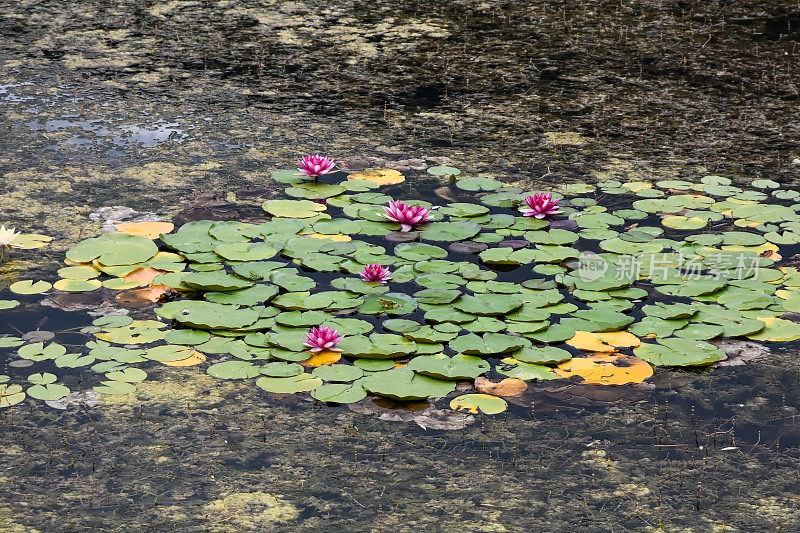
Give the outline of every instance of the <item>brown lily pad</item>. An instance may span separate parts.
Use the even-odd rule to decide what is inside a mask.
[[[458,253],[473,254],[479,253],[489,248],[488,244],[471,241],[464,241],[462,242],[456,242],[449,245],[448,248],[450,251]]]
[[[475,389],[479,392],[495,396],[500,396],[505,397],[518,395],[526,391],[528,387],[525,381],[514,378],[508,378],[504,379],[499,382],[495,382],[483,377],[477,377],[475,380]]]
[[[497,244],[498,247],[508,247],[516,250],[524,248],[530,245],[529,241],[522,239],[507,239],[502,241]]]

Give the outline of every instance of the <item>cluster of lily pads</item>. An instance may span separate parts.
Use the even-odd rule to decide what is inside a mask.
[[[747,191],[718,176],[705,176],[696,183],[678,180],[570,184],[560,187],[547,202],[538,197],[551,216],[530,216],[532,191],[488,177],[462,177],[455,167],[433,167],[429,173],[451,179],[459,201],[438,205],[414,198],[402,202],[425,209],[430,220],[408,225],[386,219],[383,207],[396,199],[383,192],[405,179],[399,172],[384,169],[347,175],[322,165],[328,172],[300,176],[293,170],[274,171],[272,178],[287,185],[284,197],[264,201],[265,222],[193,221],[157,237],[134,232],[108,234],[86,239],[69,250],[55,290],[79,292],[104,289],[122,292],[142,286],[161,289],[163,300],[148,319],[106,315],[83,331],[95,337],[78,354],[55,342],[26,342],[17,337],[0,337],[0,348],[16,349],[18,357],[63,368],[88,367],[105,378],[94,390],[114,395],[132,392],[147,372],[137,367],[153,361],[173,366],[206,365],[207,374],[222,379],[254,380],[256,386],[273,393],[307,393],[320,402],[352,403],[372,394],[403,401],[452,396],[451,408],[494,413],[505,409],[505,401],[492,395],[455,393],[457,382],[471,382],[480,376],[530,381],[569,378],[597,384],[638,383],[653,374],[653,367],[699,367],[722,361],[727,355],[715,342],[732,337],[779,342],[800,339],[800,324],[781,315],[800,311],[800,272],[782,257],[800,242],[800,194],[769,180],[755,180]],[[27,391],[0,375],[0,408],[26,398],[57,399],[70,392],[50,373],[31,374]],[[308,350],[309,328],[332,328],[337,334],[335,349]],[[366,281],[364,268],[376,264],[391,270],[391,279]],[[32,281],[16,287],[31,292]],[[335,182],[316,181],[321,174]]]

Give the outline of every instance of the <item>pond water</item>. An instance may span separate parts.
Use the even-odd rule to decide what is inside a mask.
[[[17,251],[0,268],[0,300],[18,300],[19,306],[0,310],[0,335],[61,344],[70,352],[87,353],[96,318],[122,313],[138,320],[156,320],[153,303],[118,298],[116,289],[24,295],[8,289],[21,280],[57,281],[67,250],[124,222],[216,220],[263,222],[265,200],[288,197],[273,171],[290,168],[303,153],[330,153],[345,171],[325,178],[333,184],[368,168],[395,168],[406,181],[373,190],[399,199],[482,205],[481,196],[450,181],[486,176],[522,191],[563,192],[562,184],[592,183],[592,191],[566,196],[590,198],[613,213],[643,198],[630,188],[621,195],[613,183],[667,182],[665,198],[694,192],[681,183],[723,185],[707,175],[730,179],[745,202],[792,207],[799,174],[797,99],[798,8],[779,3],[598,2],[515,3],[398,1],[328,5],[315,2],[160,2],[3,3],[0,101],[5,123],[0,160],[1,225],[54,238],[46,247]],[[798,342],[759,342],[760,356],[736,366],[654,368],[654,376],[632,385],[591,385],[578,378],[535,381],[497,415],[455,413],[449,401],[468,389],[430,403],[373,397],[348,405],[316,402],[307,394],[269,393],[248,380],[222,380],[206,373],[210,362],[185,368],[142,362],[148,376],[129,395],[93,393],[102,372],[19,357],[16,346],[0,348],[1,373],[27,388],[30,373],[51,372],[72,391],[69,402],[26,400],[0,410],[0,527],[5,531],[312,531],[334,528],[349,531],[563,531],[792,531],[800,524],[796,482],[800,458]],[[712,220],[695,230],[664,227],[660,211],[613,227],[636,242],[647,240],[630,225],[661,228],[670,240],[693,234],[762,230]],[[517,267],[485,263],[440,241],[451,262],[471,262],[513,284],[556,275],[531,272],[541,258]],[[629,314],[641,323],[643,303],[693,301],[660,293],[642,281],[651,296]],[[300,273],[327,287],[337,275],[301,266]],[[797,243],[780,244],[778,266],[791,267]],[[604,252],[599,240],[580,238],[580,251]],[[504,377],[502,357],[490,357],[493,381]],[[389,248],[398,243],[368,234],[357,239]],[[409,279],[391,288],[411,295],[421,288]],[[516,214],[515,207],[490,205],[493,214]],[[427,171],[444,166],[460,169],[458,176]],[[563,288],[566,304],[588,305]],[[591,212],[591,202],[571,205],[572,210]],[[329,205],[329,215],[342,218],[341,206]],[[425,320],[421,310],[403,318]]]

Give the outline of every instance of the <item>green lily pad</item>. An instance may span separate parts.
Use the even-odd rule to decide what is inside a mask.
[[[246,379],[260,375],[259,367],[250,362],[238,360],[232,360],[213,364],[207,368],[207,373],[211,376],[222,379]]]
[[[572,358],[572,354],[566,350],[550,346],[543,347],[526,347],[511,353],[510,356],[519,361],[531,364],[546,365],[551,365],[570,360]]]
[[[59,384],[49,383],[47,384],[37,384],[30,387],[26,390],[27,395],[33,398],[45,401],[55,401],[65,397],[70,393],[70,389],[67,387]]]
[[[486,333],[481,337],[475,334],[469,334],[460,336],[450,341],[450,348],[457,352],[470,355],[497,355],[515,351],[529,344],[524,338],[498,333]]]
[[[671,319],[688,318],[696,314],[698,307],[687,304],[681,303],[666,304],[662,302],[657,302],[653,305],[646,305],[642,307],[642,312],[649,316],[667,320]]]
[[[294,186],[283,189],[285,193],[290,196],[307,199],[324,199],[333,197],[343,193],[346,189],[342,185],[325,183],[315,183],[301,183]]]
[[[0,300],[0,310],[3,310],[12,309],[18,306],[19,306],[20,302],[16,300]]]
[[[331,286],[359,294],[381,294],[389,291],[390,287],[387,285],[374,282],[370,282],[359,279],[345,278],[338,278],[331,282]]]
[[[417,330],[421,328],[422,324],[413,320],[401,319],[387,319],[382,324],[383,328],[392,331],[403,333]]]
[[[491,317],[482,316],[473,321],[463,325],[463,328],[473,333],[481,333],[492,332],[494,333],[503,331],[507,328],[507,324],[504,322]],[[458,328],[456,331],[460,330],[462,328]]]
[[[292,184],[302,183],[304,180],[309,179],[308,176],[301,174],[295,169],[282,169],[280,170],[276,170],[271,172],[270,176],[272,179],[281,183]]]
[[[412,297],[420,303],[438,305],[449,304],[461,296],[461,292],[457,290],[433,289],[424,289],[414,293]]]
[[[426,225],[420,233],[420,238],[424,240],[437,241],[457,241],[469,239],[478,234],[481,230],[481,225],[471,222],[433,222]]]
[[[455,381],[443,380],[415,373],[409,367],[401,367],[374,373],[364,378],[362,382],[364,389],[371,393],[401,401],[420,400],[432,397],[437,398],[443,397],[450,393],[455,387]]]
[[[0,336],[0,348],[5,348],[21,346],[25,342],[21,338],[14,336]]]
[[[110,380],[127,382],[128,383],[135,383],[143,381],[147,376],[146,372],[138,368],[133,367],[129,367],[119,371],[106,372],[105,377]]]
[[[310,218],[315,216],[320,212],[326,210],[326,206],[309,200],[278,200],[267,200],[262,205],[264,211],[276,217],[291,218]]]
[[[144,353],[144,357],[151,360],[162,362],[171,362],[185,359],[191,356],[194,350],[190,347],[179,345],[162,345],[147,349]]]
[[[662,219],[662,224],[666,227],[682,230],[694,230],[704,228],[708,222],[703,218],[696,216],[690,217],[674,215],[676,216],[670,216]]]
[[[194,345],[201,344],[209,340],[211,336],[208,332],[199,330],[187,329],[182,329],[180,330],[174,330],[170,331],[165,335],[164,340],[171,344]]]
[[[524,249],[515,250],[509,247],[500,247],[498,248],[491,248],[479,253],[479,257],[485,264],[510,265],[515,265],[526,264],[538,258],[538,250]]]
[[[462,172],[457,168],[451,166],[443,165],[428,167],[427,172],[436,176],[458,176]]]
[[[249,261],[233,265],[232,270],[238,275],[244,278],[257,281],[261,281],[270,279],[274,271],[281,268],[285,268],[287,264],[277,261]]]
[[[525,335],[527,338],[546,343],[551,344],[565,341],[572,338],[575,334],[575,329],[566,325],[559,324],[550,325],[547,329]]]
[[[337,330],[340,334],[345,336],[363,334],[368,333],[374,329],[374,327],[371,323],[364,320],[353,318],[330,318],[321,324],[323,326],[332,327]]]
[[[136,390],[136,386],[130,383],[121,381],[107,380],[109,381],[102,381],[100,385],[94,387],[94,391],[101,394],[118,395],[122,395],[134,393]]]
[[[500,413],[506,410],[508,405],[506,401],[498,397],[485,394],[467,394],[454,398],[450,403],[450,407],[457,411],[465,411],[476,415],[480,411],[486,414],[491,415]]]
[[[126,265],[131,265],[147,261],[155,256],[159,250],[153,241],[145,237],[123,233],[114,233],[83,240],[66,252],[67,259],[81,263],[86,263],[96,259],[100,263],[107,266]]]
[[[230,291],[247,288],[253,285],[252,281],[228,274],[223,271],[213,271],[211,272],[195,272],[184,275],[181,280],[185,284],[194,288],[211,291]]]
[[[265,339],[270,345],[294,352],[300,352],[305,350],[308,348],[303,344],[303,340],[305,337],[305,330],[292,328],[287,328],[287,331],[280,331],[266,334]]]
[[[476,315],[464,312],[449,306],[444,306],[444,307],[427,310],[424,316],[425,320],[437,323],[450,322],[450,323],[461,324],[470,322],[476,319]]]
[[[82,355],[78,353],[67,353],[54,359],[54,363],[59,368],[76,368],[89,365],[95,362],[95,358],[90,355]]]
[[[656,317],[644,317],[641,321],[629,326],[628,331],[633,334],[642,337],[652,334],[654,334],[658,337],[666,337],[671,335],[674,331],[683,327],[689,322],[685,319],[663,319]]]
[[[42,342],[37,342],[21,346],[17,352],[19,357],[32,360],[37,362],[56,358],[65,354],[66,352],[66,348],[60,344],[53,342],[46,345]]]
[[[419,374],[446,380],[454,380],[473,379],[486,372],[490,369],[490,364],[480,358],[467,355],[460,354],[450,357],[443,354],[438,355],[420,356],[416,357],[410,361],[408,368]]]
[[[238,221],[219,221],[211,224],[208,229],[209,235],[220,241],[244,243],[248,242],[251,238],[257,234],[257,230],[255,225]]]
[[[152,320],[136,320],[125,326],[113,327],[105,326],[103,331],[95,334],[98,339],[119,344],[147,344],[164,338],[167,333],[161,329],[166,327],[166,324]]]
[[[256,380],[256,385],[268,392],[287,394],[312,391],[323,384],[323,380],[308,373],[302,373],[297,375],[288,377],[276,377],[262,376]]]
[[[299,364],[291,362],[279,361],[281,362],[273,362],[262,365],[259,370],[260,374],[269,377],[290,377],[300,375],[303,371],[303,366]]]
[[[469,178],[464,178],[456,181],[455,186],[466,191],[493,191],[503,186],[503,183],[492,178],[482,177],[473,177]]]
[[[0,386],[0,409],[10,407],[24,401],[26,395],[23,391],[21,385],[2,383]]]
[[[453,304],[455,308],[466,313],[477,315],[489,315],[494,316],[507,314],[521,307],[523,303],[519,297],[499,294],[479,294],[477,295],[464,295]]]
[[[389,334],[373,334],[369,336],[357,335],[346,337],[337,344],[337,348],[341,349],[344,354],[352,357],[374,359],[386,359],[406,356],[416,351],[416,343],[399,335]]]
[[[53,374],[49,373],[36,373],[28,376],[28,381],[33,384],[41,385],[45,385],[57,382],[57,376]]]
[[[310,310],[323,309],[329,306],[333,303],[333,299],[331,295],[322,293],[312,294],[306,290],[299,292],[293,292],[282,294],[274,298],[271,302],[274,306],[287,310]]]
[[[489,208],[481,205],[468,203],[456,202],[448,204],[446,207],[441,208],[438,212],[448,215],[458,217],[473,217],[485,214],[489,212]]]
[[[359,312],[370,315],[386,314],[389,315],[405,315],[410,313],[416,309],[418,303],[411,297],[401,293],[388,293],[381,295],[365,295],[364,302],[359,308]]]
[[[163,311],[164,307],[156,310],[156,314],[165,318],[171,318],[187,326],[205,329],[233,329],[248,326],[260,318],[258,313],[250,308],[238,308],[238,306],[220,304],[211,302],[182,300],[175,310]]]
[[[413,330],[404,332],[403,335],[407,338],[417,342],[432,343],[446,342],[451,340],[457,336],[457,333],[453,332],[436,331],[432,326],[423,326]]]
[[[361,358],[353,360],[354,365],[365,371],[372,372],[376,372],[395,368],[395,362],[391,360],[377,359],[368,359]]]
[[[671,296],[694,297],[712,293],[724,288],[726,284],[726,279],[711,279],[688,279],[678,284],[660,285],[656,287],[658,291]]]
[[[351,382],[363,377],[364,371],[361,367],[342,364],[333,364],[331,365],[324,365],[317,368],[312,372],[313,375],[328,382]]]
[[[276,323],[286,326],[293,327],[306,327],[317,326],[329,317],[329,314],[319,311],[308,311],[304,312],[298,311],[288,311],[276,315],[275,319]]]
[[[657,366],[704,366],[727,358],[726,354],[720,349],[713,345],[703,341],[670,337],[665,339],[659,339],[658,344],[644,343],[634,349],[634,353],[637,357]]]
[[[675,336],[683,338],[701,340],[709,340],[718,337],[724,333],[724,327],[720,325],[710,324],[690,324],[682,328],[674,331]]]
[[[226,242],[216,246],[213,251],[222,258],[232,261],[256,261],[268,259],[276,255],[277,251],[272,244],[264,242],[249,243],[249,242]]]
[[[565,318],[560,321],[561,325],[569,327],[578,331],[604,332],[621,330],[633,322],[634,318],[623,313],[613,311],[605,309],[591,309],[587,310],[579,310],[574,312],[571,318]]]
[[[367,394],[360,381],[351,384],[337,383],[331,383],[319,386],[311,392],[311,396],[316,400],[321,401],[346,404],[357,402],[365,398]]]
[[[552,369],[546,366],[521,362],[509,357],[502,360],[504,363],[514,365],[509,369],[497,368],[498,373],[514,378],[520,379],[525,381],[536,380],[547,380],[558,379],[559,377]]]
[[[443,258],[447,256],[447,251],[444,249],[433,245],[422,243],[400,243],[395,248],[395,254],[399,257],[414,261],[423,261],[435,258]]]

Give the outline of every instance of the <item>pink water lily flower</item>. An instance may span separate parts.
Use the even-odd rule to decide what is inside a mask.
[[[307,155],[297,161],[300,166],[297,170],[302,174],[315,178],[321,175],[327,174],[333,171],[336,164],[333,159],[324,156],[316,155]]]
[[[390,201],[388,207],[384,207],[385,213],[381,213],[382,216],[390,220],[401,224],[401,231],[406,232],[411,231],[414,226],[431,220],[430,211],[424,207],[412,206],[396,201]]]
[[[520,209],[524,216],[534,217],[540,219],[554,215],[560,214],[561,212],[558,206],[558,200],[553,198],[551,194],[547,193],[537,193],[532,196],[527,196],[524,201],[528,207]]]
[[[310,348],[310,352],[318,352],[323,350],[338,351],[342,351],[333,347],[333,346],[343,338],[335,329],[327,327],[321,327],[319,328],[311,328],[306,334],[307,339],[303,340],[304,345]]]
[[[390,270],[384,267],[379,263],[367,264],[359,273],[364,281],[380,283],[383,284],[392,277]]]

